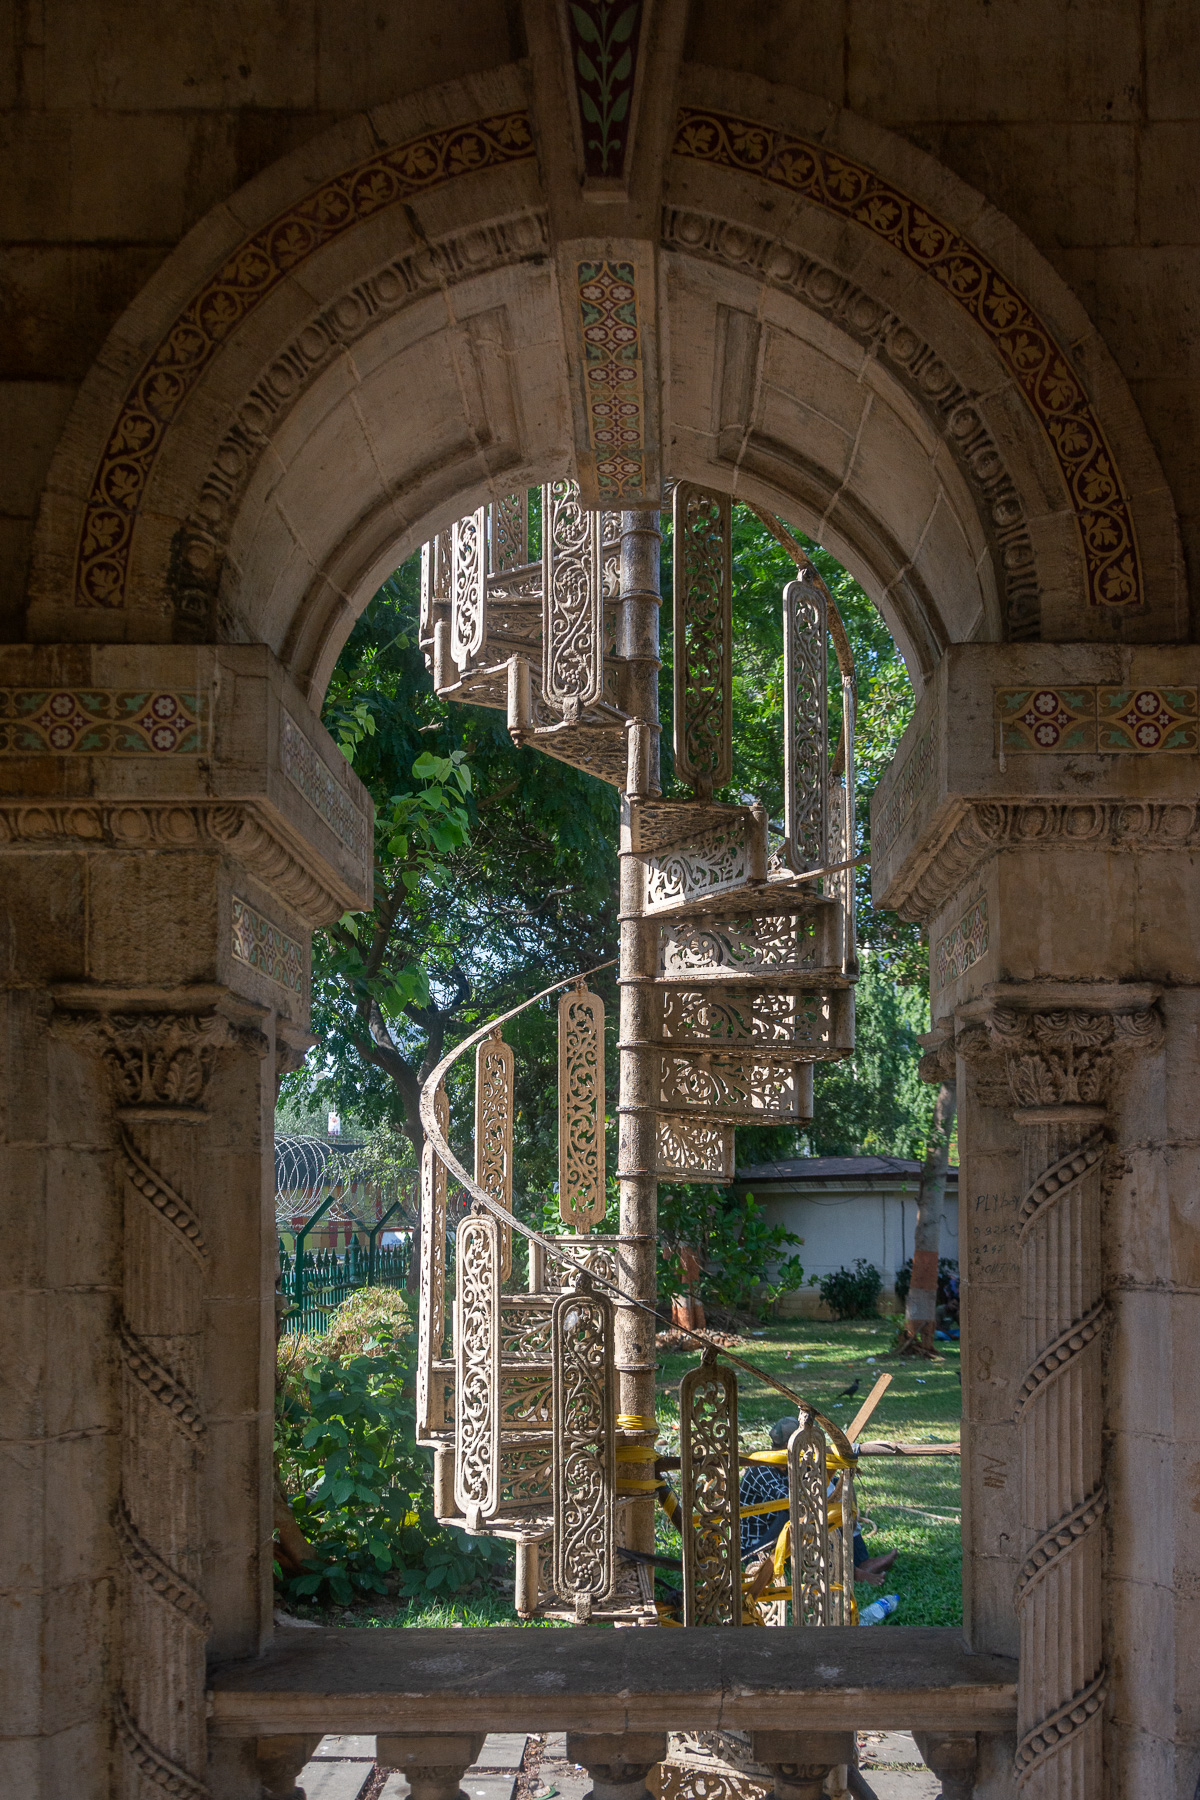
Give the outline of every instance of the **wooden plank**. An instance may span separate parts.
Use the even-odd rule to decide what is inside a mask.
[[[955,1629],[891,1627],[869,1630],[841,1627],[825,1629],[622,1631],[583,1629],[552,1633],[515,1628],[457,1632],[430,1630],[278,1630],[272,1648],[260,1658],[216,1668],[211,1677],[211,1727],[218,1735],[239,1736],[310,1732],[379,1733],[471,1731],[586,1731],[733,1729],[1012,1729],[1016,1705],[1016,1660],[969,1652]]]

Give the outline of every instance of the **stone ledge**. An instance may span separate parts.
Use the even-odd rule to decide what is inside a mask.
[[[541,1633],[518,1628],[453,1633],[433,1630],[281,1630],[262,1658],[219,1666],[210,1676],[210,1729],[218,1736],[241,1737],[312,1732],[381,1733],[567,1729],[590,1732],[709,1729],[919,1729],[1012,1730],[1016,1715],[1016,1660],[968,1651],[957,1629],[891,1627],[873,1631],[851,1628],[719,1631],[697,1628],[660,1632],[580,1630],[556,1633],[549,1644]]]

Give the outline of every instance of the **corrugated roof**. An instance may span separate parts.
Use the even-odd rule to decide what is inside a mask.
[[[856,1157],[795,1158],[737,1169],[735,1179],[739,1182],[757,1180],[815,1181],[857,1179],[882,1176],[918,1177],[922,1166],[919,1161],[890,1156],[860,1156]],[[947,1173],[957,1178],[958,1169],[953,1165]]]

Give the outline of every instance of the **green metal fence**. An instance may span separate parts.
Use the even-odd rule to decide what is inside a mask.
[[[301,1246],[296,1254],[289,1254],[280,1243],[281,1290],[288,1307],[281,1326],[285,1332],[320,1332],[326,1327],[333,1311],[357,1289],[370,1285],[403,1288],[407,1282],[411,1257],[411,1238],[405,1237],[395,1244],[376,1245],[373,1232],[365,1244],[356,1237],[342,1255],[331,1249],[310,1251]]]

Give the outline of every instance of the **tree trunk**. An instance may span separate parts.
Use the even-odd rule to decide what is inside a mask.
[[[940,1217],[944,1199],[956,1105],[956,1083],[944,1079],[939,1086],[932,1127],[920,1177],[911,1279],[906,1301],[905,1324],[897,1348],[900,1353],[933,1355],[939,1256]]]

